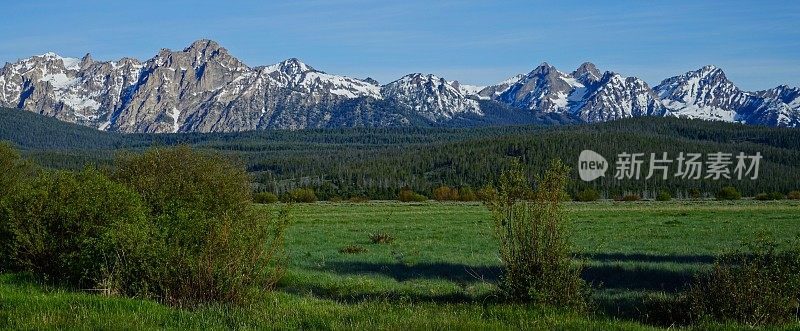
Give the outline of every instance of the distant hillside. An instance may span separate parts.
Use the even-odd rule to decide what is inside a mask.
[[[246,163],[258,189],[280,192],[299,186],[314,187],[329,196],[367,195],[376,198],[393,198],[399,188],[406,186],[422,192],[430,192],[440,184],[478,187],[493,181],[511,157],[520,158],[529,166],[531,173],[540,171],[549,159],[559,158],[575,167],[580,150],[591,149],[605,156],[613,165],[616,154],[623,152],[657,153],[668,152],[673,158],[680,152],[712,153],[717,152],[763,154],[759,180],[684,180],[679,178],[642,180],[614,180],[612,168],[605,177],[590,183],[580,182],[576,173],[571,189],[576,190],[590,186],[612,195],[624,192],[654,192],[665,188],[679,195],[694,187],[711,193],[724,185],[734,185],[749,194],[773,191],[786,192],[800,188],[800,130],[775,128],[674,118],[636,118],[596,124],[545,126],[514,126],[467,128],[354,128],[302,130],[298,131],[274,130],[231,133],[125,134],[103,132],[15,109],[0,109],[0,140],[10,140],[38,163],[53,168],[80,168],[86,165],[108,163],[119,150],[140,150],[149,146],[188,144],[200,149],[217,151]],[[642,170],[646,176],[648,164]]]

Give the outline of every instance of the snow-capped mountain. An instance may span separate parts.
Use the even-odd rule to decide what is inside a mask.
[[[407,75],[382,87],[381,91],[384,97],[394,100],[402,106],[407,107],[428,120],[436,122],[445,119],[450,119],[463,114],[481,114],[480,106],[477,101],[467,98],[468,92],[476,89],[465,89],[457,82],[449,82],[434,75],[416,73]]]
[[[729,81],[722,70],[712,65],[708,65],[697,70],[667,79],[654,88],[662,103],[674,116],[745,123],[750,124],[789,127],[796,127],[800,121],[800,101],[798,101],[798,89],[781,86],[768,90],[756,92],[746,92],[741,90]]]
[[[544,63],[526,75],[518,75],[496,85],[485,88],[478,94],[484,98],[494,100],[514,107],[526,109],[531,111],[548,112],[571,115],[585,122],[599,122],[637,116],[663,116],[665,111],[648,85],[640,79],[632,77],[626,78],[618,74],[610,72],[602,74],[593,64],[586,62],[570,74],[559,71],[551,65]]]
[[[585,63],[569,74],[545,63],[526,74],[516,75],[495,85],[483,87],[447,80],[431,74],[411,74],[382,86],[372,78],[359,79],[325,73],[293,58],[269,66],[249,67],[212,40],[199,40],[180,51],[164,49],[147,61],[125,58],[115,61],[96,61],[88,54],[80,59],[63,57],[50,53],[9,63],[0,69],[0,106],[21,109],[104,130],[126,132],[227,132],[271,128],[292,129],[363,126],[466,125],[495,125],[566,121],[599,122],[638,116],[675,116],[775,126],[800,127],[800,89],[783,86],[756,92],[743,92],[726,78],[721,69],[711,66],[667,79],[652,89],[641,79],[598,70],[592,63]]]
[[[515,76],[519,78],[515,82],[505,81],[496,87],[491,87],[481,91],[480,95],[486,96],[494,100],[519,108],[548,112],[565,112],[568,108],[568,99],[570,92],[584,86],[571,76],[563,73],[547,63],[543,63],[528,74]]]

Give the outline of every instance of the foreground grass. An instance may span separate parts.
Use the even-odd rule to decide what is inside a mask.
[[[294,219],[286,238],[290,264],[286,275],[275,293],[259,293],[254,301],[241,307],[210,305],[189,310],[167,307],[151,301],[102,296],[48,287],[18,275],[0,275],[0,328],[60,328],[71,327],[111,329],[197,328],[208,329],[248,328],[400,329],[443,328],[468,329],[525,328],[606,329],[650,329],[655,324],[641,307],[642,300],[649,295],[672,295],[681,290],[693,272],[708,266],[715,255],[761,232],[770,232],[780,239],[800,235],[800,205],[796,202],[709,202],[574,203],[568,205],[572,220],[573,240],[586,268],[584,276],[599,288],[595,297],[599,313],[588,317],[562,311],[498,302],[494,285],[499,275],[499,264],[487,212],[480,204],[436,203],[406,204],[387,202],[297,205],[293,209]],[[369,237],[372,233],[387,233],[396,239],[390,244],[372,244]],[[366,252],[352,255],[339,253],[339,247],[358,245],[366,248]]]

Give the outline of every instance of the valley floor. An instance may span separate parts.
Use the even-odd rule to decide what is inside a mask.
[[[645,297],[656,295],[673,295],[684,288],[694,272],[711,264],[715,256],[763,233],[770,233],[780,240],[800,236],[800,201],[677,202],[605,202],[568,204],[576,252],[585,266],[584,277],[595,285],[596,314],[589,316],[520,304],[499,303],[495,294],[500,268],[488,212],[478,203],[404,203],[390,202],[297,204],[292,209],[293,223],[287,235],[288,269],[276,292],[257,294],[258,299],[241,307],[214,305],[191,309],[170,308],[151,301],[112,297],[70,291],[41,284],[25,276],[9,274],[0,276],[0,328],[68,328],[72,327],[114,329],[192,328],[215,329],[237,328],[408,329],[540,329],[545,328],[588,329],[647,329],[663,327],[640,307]],[[389,244],[372,244],[370,235],[384,233],[395,239]],[[362,246],[366,251],[356,254],[339,253],[346,246]],[[270,212],[275,207],[264,205],[264,212]],[[785,328],[799,328],[800,323]]]

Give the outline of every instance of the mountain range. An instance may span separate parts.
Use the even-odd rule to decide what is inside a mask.
[[[591,63],[585,63],[570,73],[562,72],[545,62],[527,74],[520,74],[491,86],[475,86],[447,80],[431,74],[413,73],[383,85],[370,78],[360,79],[325,73],[294,58],[269,66],[248,67],[215,42],[204,38],[179,51],[164,49],[147,61],[128,58],[112,61],[96,61],[88,54],[80,59],[62,57],[51,52],[5,64],[0,71],[0,106],[21,109],[106,131],[127,132],[230,132],[266,129],[291,129],[348,127],[446,126],[508,125],[538,123],[594,123],[641,116],[669,116],[783,127],[800,127],[800,89],[783,85],[767,90],[751,92],[741,90],[729,81],[721,69],[711,65],[664,80],[653,88],[637,77],[626,77],[610,71],[602,72]]]

